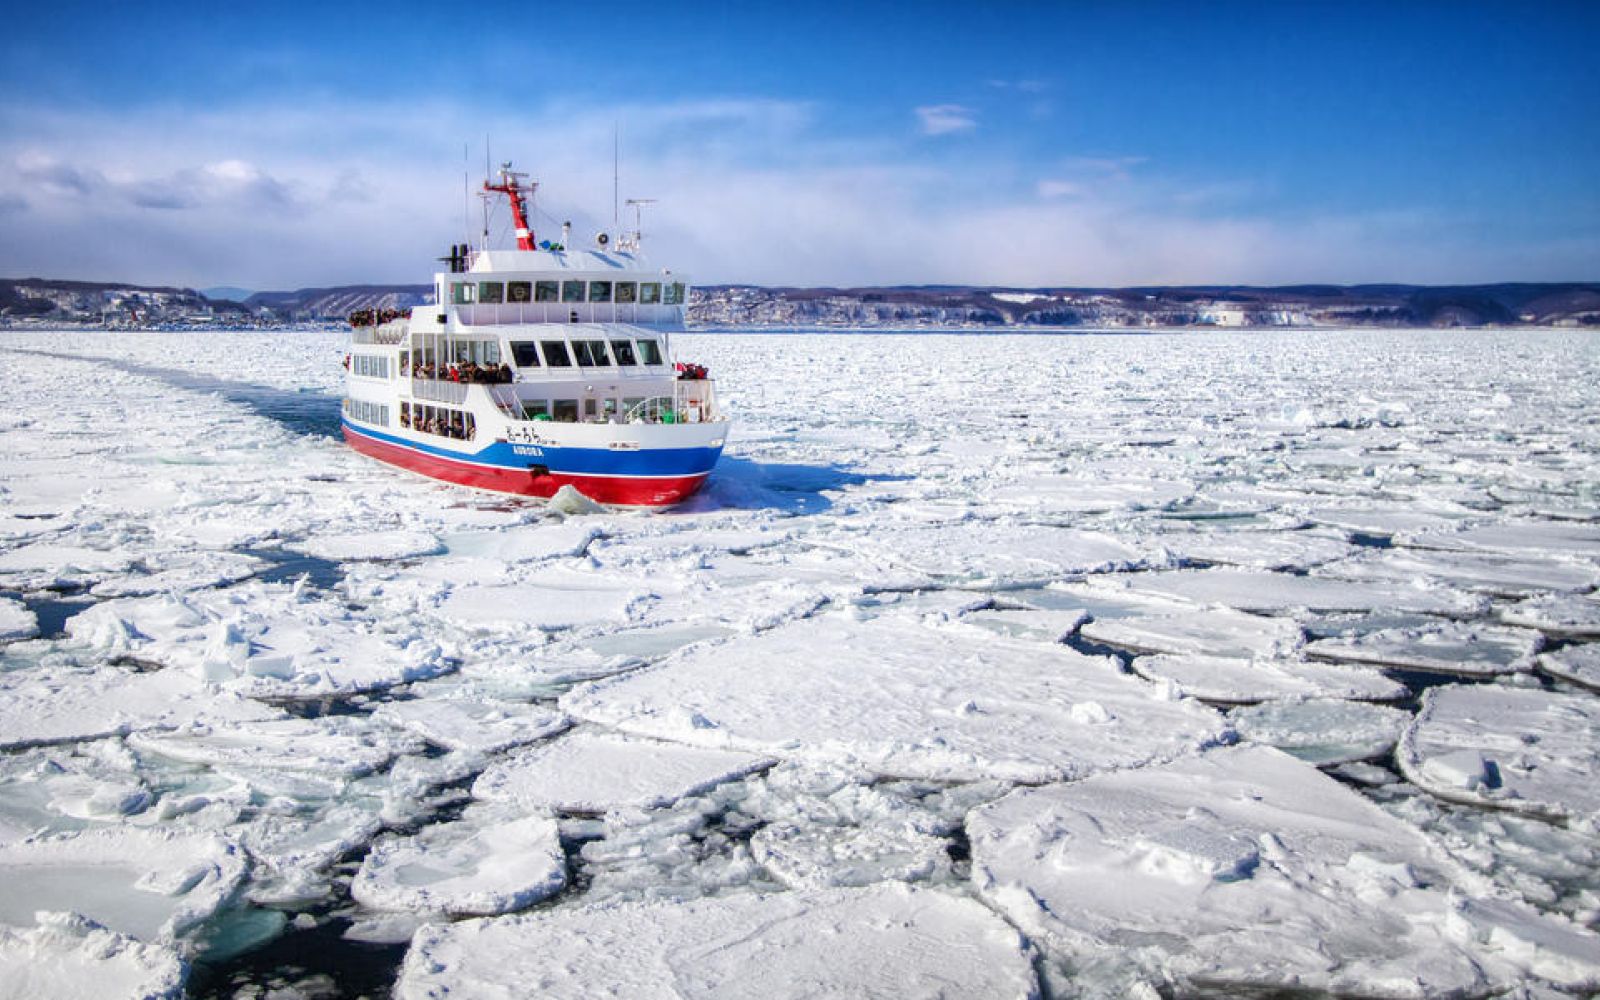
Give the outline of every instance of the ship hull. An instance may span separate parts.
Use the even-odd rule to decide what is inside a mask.
[[[663,507],[684,501],[704,484],[722,448],[675,449],[670,452],[645,451],[622,454],[593,453],[588,449],[558,449],[530,460],[514,453],[508,462],[504,444],[472,454],[450,452],[436,447],[420,447],[383,434],[370,432],[343,421],[343,436],[351,448],[374,459],[436,480],[499,493],[547,499],[568,484],[594,502],[619,506]]]

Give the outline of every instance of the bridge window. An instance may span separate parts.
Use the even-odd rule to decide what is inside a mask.
[[[504,282],[480,282],[478,288],[478,302],[483,303],[501,303],[504,298]]]
[[[642,339],[637,342],[642,362],[647,365],[659,365],[663,363],[662,355],[657,342],[653,340],[646,340]]]
[[[548,400],[524,399],[522,403],[523,420],[550,420],[550,409]]]
[[[615,287],[615,301],[620,304],[630,304],[637,301],[637,285],[633,282],[616,282]]]
[[[451,290],[451,300],[453,304],[469,304],[475,301],[474,293],[476,289],[471,283],[452,283]]]
[[[578,399],[558,399],[553,401],[553,415],[555,421],[574,423],[578,421]]]
[[[642,282],[639,287],[639,301],[643,304],[656,304],[660,302],[661,294],[661,284],[654,282]]]
[[[515,281],[507,283],[507,301],[514,303],[524,303],[531,301],[531,283],[524,281]]]
[[[681,283],[674,282],[668,285],[664,288],[664,294],[663,303],[667,305],[675,305],[682,304],[684,300],[685,286]]]
[[[524,342],[512,341],[510,345],[516,366],[520,368],[532,368],[541,366],[536,344],[532,342]]]
[[[628,340],[611,340],[611,347],[618,366],[633,366],[637,364],[632,343]]]
[[[536,281],[534,290],[536,302],[553,302],[558,301],[558,294],[559,284],[555,281]]]
[[[589,301],[599,303],[606,303],[611,301],[612,291],[612,283],[608,281],[591,281],[589,285]]]
[[[572,346],[578,365],[584,367],[606,366],[610,364],[607,354],[604,341],[594,340],[589,341],[574,340]]]
[[[585,291],[585,281],[563,281],[562,286],[562,301],[568,303],[585,301],[584,295]]]
[[[553,367],[570,367],[572,363],[569,357],[565,341],[541,341],[540,345],[547,365]]]

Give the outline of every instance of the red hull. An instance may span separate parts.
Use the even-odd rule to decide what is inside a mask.
[[[552,497],[562,486],[570,485],[586,497],[599,503],[626,506],[665,506],[683,501],[702,485],[708,474],[674,477],[627,477],[565,474],[554,472],[536,475],[529,471],[468,464],[440,458],[365,437],[345,427],[345,441],[357,451],[382,461],[434,479],[485,490],[543,498]]]

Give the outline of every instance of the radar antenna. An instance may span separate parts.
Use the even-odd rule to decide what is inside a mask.
[[[533,232],[528,223],[526,198],[536,190],[537,182],[524,183],[528,174],[513,171],[511,161],[503,162],[497,176],[500,183],[492,184],[486,179],[483,186],[485,198],[491,193],[505,194],[511,207],[519,250],[536,250],[536,245]]]

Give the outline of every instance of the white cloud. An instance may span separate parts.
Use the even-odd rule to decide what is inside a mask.
[[[966,106],[955,104],[943,104],[939,105],[923,106],[914,109],[924,135],[936,136],[975,129],[977,124],[975,112]]]

